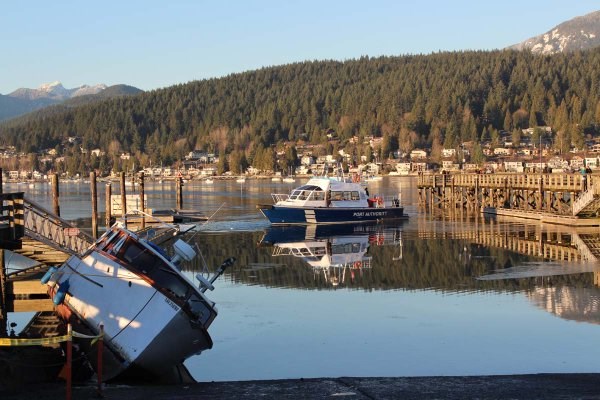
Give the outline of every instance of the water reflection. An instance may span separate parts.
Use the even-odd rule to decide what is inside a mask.
[[[365,225],[343,225],[339,226],[313,226],[273,227],[267,230],[260,243],[264,245],[273,247],[272,258],[286,258],[295,257],[301,259],[312,271],[314,279],[322,278],[325,282],[334,287],[355,282],[355,278],[362,278],[365,273],[369,273],[372,267],[372,256],[367,253],[371,246],[395,245],[399,247],[399,254],[396,260],[402,259],[402,239],[401,226]]]
[[[224,253],[239,254],[241,268],[230,273],[230,280],[243,284],[276,287],[326,290],[341,287],[365,290],[440,290],[446,292],[527,291],[544,284],[562,285],[574,281],[590,286],[600,279],[596,275],[600,269],[596,242],[600,243],[600,235],[594,228],[570,229],[549,225],[532,225],[517,221],[490,219],[475,217],[440,219],[425,215],[417,215],[400,225],[364,225],[271,227],[261,231],[238,232],[234,231],[218,232],[203,231],[196,237],[199,246],[208,249],[219,248],[219,255],[207,265],[216,265]],[[543,281],[541,277],[553,277]]]

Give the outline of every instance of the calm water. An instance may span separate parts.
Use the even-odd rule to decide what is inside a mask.
[[[595,263],[581,262],[564,263],[507,250],[501,247],[516,241],[529,246],[576,248],[579,239],[592,241],[598,232],[556,234],[565,228],[529,226],[520,222],[461,217],[433,217],[418,211],[413,178],[396,177],[369,184],[369,192],[389,196],[401,193],[410,220],[390,225],[351,226],[340,229],[272,229],[256,209],[256,203],[269,202],[271,192],[286,193],[301,182],[290,184],[248,180],[243,186],[232,181],[205,184],[193,181],[184,188],[184,206],[214,216],[187,239],[197,243],[210,270],[230,255],[239,258],[234,268],[220,280],[209,297],[219,305],[219,315],[210,329],[215,347],[185,363],[198,381],[355,376],[401,376],[502,374],[556,372],[600,372],[599,333],[600,312]],[[63,217],[89,227],[89,184],[61,184],[61,209]],[[176,206],[173,183],[146,184],[149,206],[158,210]],[[50,208],[51,201],[49,185],[5,185],[4,191],[25,190],[26,196]],[[524,278],[504,280],[476,280],[503,267]],[[191,277],[202,268],[201,262],[189,267]],[[104,183],[100,185],[100,204],[103,208]]]

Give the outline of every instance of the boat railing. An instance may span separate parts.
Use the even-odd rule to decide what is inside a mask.
[[[285,201],[289,199],[290,195],[288,194],[272,194],[272,197],[274,201],[274,203],[276,203],[280,201]]]

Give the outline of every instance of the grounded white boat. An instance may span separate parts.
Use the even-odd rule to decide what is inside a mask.
[[[346,223],[369,222],[382,220],[406,218],[398,196],[387,201],[381,196],[370,197],[364,186],[356,179],[340,177],[313,177],[305,184],[292,190],[291,194],[272,194],[274,204],[257,206],[265,217],[273,224],[309,224],[313,223],[330,224]]]
[[[64,320],[72,323],[75,329],[97,335],[103,325],[105,337],[104,374],[105,381],[122,375],[157,379],[171,370],[190,356],[211,348],[213,343],[207,330],[217,315],[215,304],[205,296],[204,291],[213,288],[212,283],[235,259],[228,259],[210,280],[198,275],[199,285],[193,283],[180,271],[180,262],[193,259],[195,252],[188,244],[179,239],[174,245],[175,255],[170,258],[163,249],[116,224],[80,257],[72,256],[62,266],[48,274],[42,282],[47,283],[58,314]]]

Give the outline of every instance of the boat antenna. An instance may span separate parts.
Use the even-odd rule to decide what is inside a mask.
[[[209,216],[206,221],[199,225],[203,226],[210,222],[213,218],[226,204],[226,202],[223,202],[217,209],[214,213]],[[192,235],[191,235],[187,241],[189,243],[199,231],[197,230],[195,230]]]

